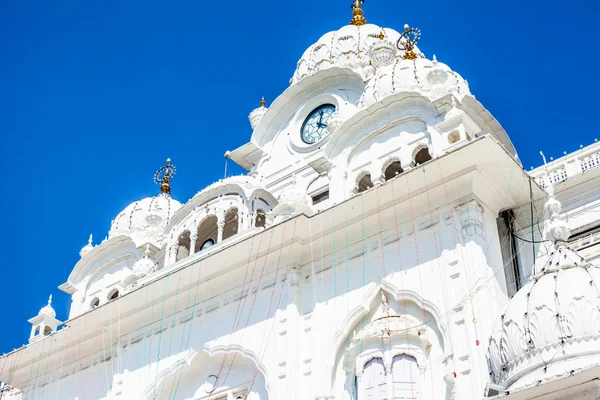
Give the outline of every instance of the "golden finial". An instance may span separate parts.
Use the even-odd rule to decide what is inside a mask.
[[[384,40],[385,36],[383,32],[383,30],[381,30],[379,35],[379,39],[382,41]]]
[[[403,58],[407,60],[412,60],[416,59],[417,55],[413,51],[417,43],[420,38],[420,30],[417,28],[412,28],[407,24],[405,24],[404,29],[397,43],[397,48],[405,52]]]
[[[171,162],[170,158],[166,160],[166,165],[160,168],[156,173],[154,177],[154,182],[160,185],[160,189],[162,193],[166,195],[170,195],[171,191],[170,181],[174,176],[176,172],[175,166]]]
[[[262,99],[260,103],[260,104],[261,107],[265,107],[266,106],[266,102],[263,96]]]
[[[351,25],[360,26],[364,25],[368,22],[367,21],[364,17],[364,13],[361,7],[365,0],[354,0],[352,5],[350,6],[353,10],[353,17],[350,23]]]

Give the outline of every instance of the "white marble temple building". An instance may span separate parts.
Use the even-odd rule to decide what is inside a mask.
[[[81,258],[59,289],[73,296],[68,320],[58,321],[50,300],[31,320],[29,344],[0,357],[0,399],[37,399],[300,400],[485,399],[600,399],[600,272],[598,268],[600,229],[600,145],[594,144],[526,173],[505,130],[471,93],[466,80],[436,58],[428,59],[416,46],[420,32],[407,25],[399,30],[368,24],[359,0],[355,1],[351,24],[325,34],[301,56],[288,88],[268,106],[265,102],[250,114],[252,134],[247,143],[225,155],[248,171],[247,175],[226,178],[206,187],[186,202],[177,201],[174,166],[168,161],[155,177],[161,193],[131,204],[112,221],[107,239],[81,248]]]

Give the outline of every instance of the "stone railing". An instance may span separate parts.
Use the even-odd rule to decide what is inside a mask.
[[[584,237],[582,237],[570,243],[569,246],[574,250],[578,250],[596,245],[600,242],[600,232],[596,232]]]
[[[566,155],[556,160],[554,160],[531,171],[530,174],[539,185],[544,188],[550,185],[555,185],[568,179],[585,173],[600,166],[600,143],[596,143]]]

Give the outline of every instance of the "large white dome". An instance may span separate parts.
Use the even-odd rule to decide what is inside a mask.
[[[447,65],[439,62],[435,59],[432,61],[425,58],[417,58],[413,60],[393,60],[391,64],[380,66],[377,70],[374,77],[369,81],[359,102],[359,107],[367,107],[394,93],[410,91],[419,93],[432,101],[452,93],[460,101],[465,95],[471,95],[467,82],[458,74],[450,69]]]
[[[299,61],[291,82],[293,84],[305,77],[313,74],[320,70],[335,67],[349,67],[362,74],[364,68],[370,65],[372,61],[368,51],[374,43],[381,41],[381,36],[385,40],[394,44],[394,56],[400,58],[404,55],[404,51],[398,49],[396,45],[401,35],[393,29],[385,28],[371,24],[366,24],[361,26],[347,25],[336,31],[329,32],[324,35],[314,44],[307,49]],[[419,50],[415,48],[415,53],[420,54]]]
[[[591,265],[565,244],[569,234],[566,225],[559,216],[561,206],[550,190],[550,198],[546,204],[546,212],[550,215],[546,225],[546,238],[555,243],[546,264],[534,272],[532,279],[516,293],[509,303],[505,312],[497,323],[490,340],[488,355],[493,381],[507,389],[513,390],[536,383],[549,377],[566,374],[583,366],[600,363],[600,268]]]
[[[181,208],[181,204],[166,194],[160,194],[160,195],[143,199],[133,203],[128,206],[116,217],[112,223],[109,234],[109,238],[121,235],[126,235],[131,237],[138,247],[148,242],[160,248],[162,242],[162,237],[164,230],[172,216]]]

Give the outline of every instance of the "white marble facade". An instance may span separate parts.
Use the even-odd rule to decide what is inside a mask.
[[[507,133],[470,92],[466,80],[434,57],[428,59],[415,47],[416,59],[405,58],[403,32],[368,24],[350,25],[324,35],[304,53],[286,91],[267,107],[264,103],[249,115],[253,133],[248,143],[227,154],[249,174],[220,180],[182,204],[166,192],[131,204],[113,219],[107,239],[96,245],[91,239],[61,290],[73,296],[68,321],[59,322],[50,304],[31,320],[30,344],[0,357],[0,399],[252,399],[373,399],[479,399],[496,396],[519,399],[599,398],[598,371],[600,340],[600,275],[597,269],[600,198],[600,148],[595,144],[529,172],[524,172]]]

